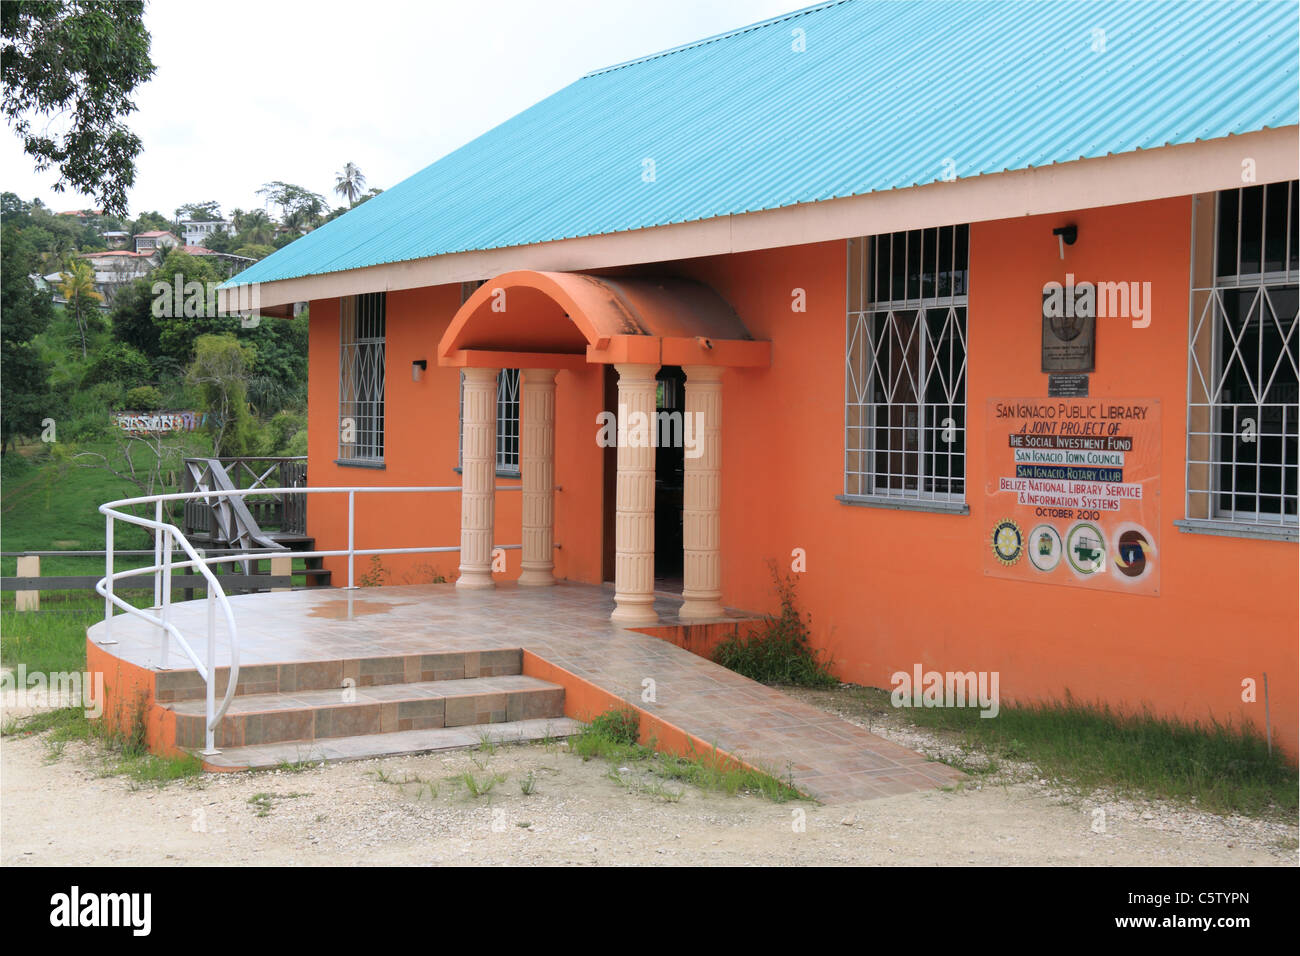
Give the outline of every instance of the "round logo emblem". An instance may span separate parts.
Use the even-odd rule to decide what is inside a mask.
[[[1154,565],[1155,551],[1152,536],[1143,527],[1133,524],[1127,524],[1119,528],[1112,555],[1114,573],[1130,579],[1138,579],[1144,577]]]
[[[1009,519],[1004,519],[995,526],[992,533],[992,548],[997,559],[1004,565],[1011,566],[1018,562],[1023,552],[1023,536],[1020,528],[1015,522]]]
[[[1088,522],[1077,522],[1068,531],[1065,543],[1065,556],[1073,570],[1083,576],[1089,576],[1105,569],[1106,543],[1101,531],[1096,525]]]
[[[1031,530],[1028,542],[1028,561],[1039,571],[1050,572],[1059,565],[1064,550],[1060,534],[1052,524],[1040,524]]]

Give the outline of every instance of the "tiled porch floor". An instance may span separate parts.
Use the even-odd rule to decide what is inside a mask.
[[[376,657],[520,647],[644,709],[727,752],[782,776],[789,772],[798,786],[825,803],[840,803],[934,787],[960,780],[963,774],[735,673],[660,639],[611,624],[612,592],[598,587],[563,583],[551,588],[519,588],[508,584],[489,591],[459,591],[451,584],[373,588],[351,591],[328,589],[230,597],[238,627],[241,665]],[[112,635],[119,643],[104,648],[117,656],[150,669],[157,667],[160,646],[156,630],[136,618],[117,616]],[[206,601],[173,604],[173,619],[201,657],[205,656]],[[655,602],[663,624],[675,624],[678,601],[662,596]],[[218,614],[218,667],[229,663],[229,650]],[[657,702],[641,703],[643,679],[655,680]],[[170,663],[173,668],[190,667],[182,653],[172,647]],[[99,639],[103,623],[90,628],[91,639]]]

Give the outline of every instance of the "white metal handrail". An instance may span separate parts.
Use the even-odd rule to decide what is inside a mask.
[[[111,634],[114,606],[159,628],[161,635],[159,669],[168,668],[169,638],[174,638],[205,682],[205,756],[219,753],[215,746],[215,730],[234,696],[239,670],[239,648],[237,628],[228,598],[211,566],[248,560],[248,554],[200,555],[178,526],[163,521],[163,503],[269,493],[267,488],[215,489],[122,499],[101,505],[98,510],[106,517],[105,550],[106,574],[96,585],[96,592],[105,597],[105,619],[100,645],[116,643]],[[459,552],[459,545],[403,548],[355,548],[355,496],[359,493],[444,493],[461,491],[461,486],[286,487],[271,489],[275,494],[348,494],[348,545],[346,549],[281,552],[281,556],[295,558],[348,557],[348,590],[355,587],[355,556]],[[206,661],[201,659],[170,618],[172,571],[196,567],[206,580],[207,636]],[[115,570],[114,523],[119,520],[154,532],[154,564],[121,571]],[[154,573],[154,606],[148,610],[137,608],[114,593],[114,584],[118,579]],[[230,663],[226,691],[219,707],[215,702],[216,669],[216,608],[220,603],[230,646]],[[122,509],[152,504],[156,515],[150,520]],[[178,547],[189,559],[178,562],[172,559]],[[501,486],[495,491],[521,491],[523,486]],[[520,545],[496,545],[493,549],[518,550]]]

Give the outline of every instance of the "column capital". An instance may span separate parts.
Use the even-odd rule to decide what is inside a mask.
[[[705,365],[688,365],[682,367],[689,383],[701,384],[711,382],[721,382],[723,375],[727,370],[727,366]]]
[[[657,365],[637,363],[615,363],[614,367],[618,375],[620,384],[630,384],[638,382],[653,382],[661,366]]]
[[[471,367],[467,367],[461,370],[466,382],[483,383],[490,383],[495,381],[501,369],[489,368]]]
[[[545,385],[554,383],[559,370],[550,368],[522,368],[520,371],[522,381],[528,384]]]

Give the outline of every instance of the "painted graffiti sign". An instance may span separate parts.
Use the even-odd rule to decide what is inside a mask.
[[[1078,399],[990,399],[987,436],[987,526],[982,531],[985,574],[1035,582],[1145,594],[1159,593],[1159,542],[1160,412],[1159,401],[1112,398]]]
[[[137,412],[126,411],[114,413],[113,419],[116,426],[129,434],[144,435],[194,431],[207,423],[208,413],[188,411],[169,412],[165,411],[153,412]]]

